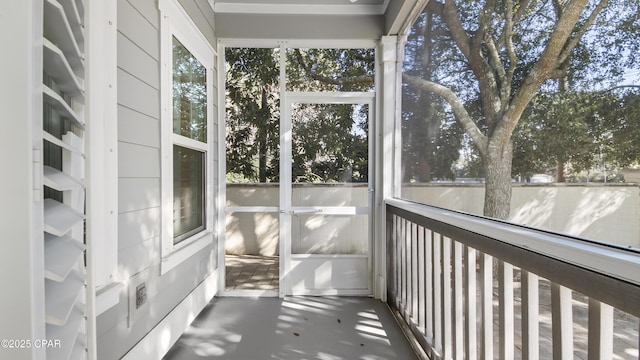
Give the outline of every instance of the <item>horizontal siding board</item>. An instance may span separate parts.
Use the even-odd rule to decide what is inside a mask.
[[[160,28],[159,13],[158,6],[157,4],[158,0],[130,0],[130,4],[153,26],[158,29]]]
[[[160,149],[122,142],[119,142],[118,147],[119,151],[118,156],[118,173],[120,178],[160,178]]]
[[[118,138],[120,141],[142,145],[150,147],[159,148],[160,146],[160,121],[157,119],[141,113],[120,105],[118,108]]]
[[[132,4],[125,0],[118,0],[118,30],[124,35],[130,39],[155,59],[159,60],[160,56],[160,36],[158,28],[153,26]],[[159,17],[159,11],[157,11],[155,16]]]
[[[119,213],[129,212],[157,207],[159,207],[161,203],[160,196],[160,179],[156,178],[120,178],[118,185],[118,201]]]
[[[208,14],[213,20],[213,13],[207,14],[203,14],[202,10],[194,0],[180,0],[181,5],[189,15],[200,31],[207,39],[214,49],[215,49],[216,40],[215,39],[214,30],[207,18]]]
[[[160,238],[156,237],[142,242],[132,247],[119,251],[118,255],[118,259],[120,270],[130,274],[136,274],[145,269],[151,267],[154,262],[159,263],[160,256],[159,252],[160,246]],[[147,285],[148,288],[152,286],[151,281]],[[148,298],[151,299],[151,295],[148,290]]]
[[[152,87],[133,75],[121,69],[118,69],[118,103],[154,118],[160,118],[160,93],[158,89]]]
[[[119,214],[118,221],[118,249],[121,251],[144,241],[160,236],[160,217],[161,215],[159,207],[155,207],[136,211]]]
[[[160,89],[160,77],[159,62],[143,50],[131,40],[120,33],[118,33],[117,40],[117,63],[120,68],[131,74],[135,74],[136,77],[147,84],[156,89]]]
[[[120,359],[144,337],[150,329],[157,324],[204,279],[204,274],[199,271],[202,263],[209,264],[211,257],[211,247],[207,247],[195,255],[188,261],[184,262],[164,276],[159,276],[158,266],[159,258],[151,259],[153,263],[149,268],[147,286],[149,286],[147,304],[136,312],[132,326],[127,326],[128,306],[128,288],[124,287],[121,293],[119,304],[102,314],[98,319],[98,351],[101,360],[113,360]],[[142,244],[138,249],[120,253],[120,273],[125,275],[127,280],[136,271],[126,267],[129,262],[128,258],[147,248],[147,244]],[[149,242],[160,241],[154,239]],[[159,249],[159,242],[155,246]]]

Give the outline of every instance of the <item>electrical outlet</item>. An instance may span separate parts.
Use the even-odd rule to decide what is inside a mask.
[[[140,308],[146,301],[147,297],[147,291],[145,283],[143,282],[136,287],[135,297],[136,309]]]

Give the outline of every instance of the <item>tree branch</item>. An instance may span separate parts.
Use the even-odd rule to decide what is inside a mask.
[[[445,0],[442,16],[444,21],[445,21],[451,32],[451,36],[459,48],[466,58],[471,60],[473,55],[471,52],[470,40],[462,24],[455,4],[453,0]]]
[[[374,82],[374,77],[370,75],[364,75],[348,77],[334,78],[318,74],[306,63],[299,49],[293,49],[295,55],[298,62],[308,76],[314,80],[329,84],[342,86],[346,85],[361,84],[369,84]]]
[[[509,69],[505,77],[506,79],[505,83],[509,85],[502,85],[503,95],[503,100],[508,100],[511,94],[511,85],[513,82],[514,73],[517,66],[518,59],[513,42],[513,30],[514,24],[513,5],[513,0],[507,0],[506,3],[505,26],[504,31],[506,48],[510,63]]]
[[[601,0],[591,14],[585,23],[581,26],[573,37],[569,41],[565,46],[562,52],[559,56],[558,63],[561,64],[565,62],[570,55],[573,50],[577,45],[583,36],[588,30],[595,21],[600,12],[608,5],[608,0]]]
[[[564,50],[568,40],[569,39],[582,12],[586,6],[588,0],[569,0],[569,2],[561,4],[563,7],[561,15],[556,22],[556,26],[549,38],[545,48],[540,57],[531,70],[526,76],[523,82],[511,103],[510,107],[507,111],[505,121],[501,122],[500,126],[504,126],[510,133],[514,129],[527,104],[539,89],[541,85],[560,64],[558,61],[560,53]]]
[[[486,156],[488,141],[486,136],[482,133],[465,108],[463,103],[452,90],[442,85],[403,73],[403,79],[406,83],[426,91],[431,92],[441,97],[450,105],[455,116],[467,133],[471,138],[482,156]]]

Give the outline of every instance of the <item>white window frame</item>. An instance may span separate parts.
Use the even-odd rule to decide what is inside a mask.
[[[214,129],[214,105],[213,96],[215,75],[214,70],[216,52],[206,38],[199,30],[177,0],[160,0],[158,5],[160,10],[161,20],[161,179],[161,213],[161,275],[166,273],[198,252],[213,243],[215,235],[214,220],[214,188],[212,184],[214,177],[214,158],[215,154]],[[173,36],[206,68],[207,110],[207,144],[173,133],[173,53],[172,48]],[[204,204],[205,216],[205,229],[175,244],[173,233],[173,144],[204,152],[205,160]]]

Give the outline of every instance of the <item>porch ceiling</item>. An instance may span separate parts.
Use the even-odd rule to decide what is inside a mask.
[[[385,35],[394,35],[399,33],[413,12],[427,1],[424,0],[263,0],[208,0],[215,14],[216,32],[219,38],[250,39],[297,39],[376,40]]]

